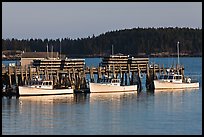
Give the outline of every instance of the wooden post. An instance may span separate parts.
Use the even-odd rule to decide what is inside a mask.
[[[88,84],[90,83],[86,83],[89,81],[86,81],[86,74],[84,70],[84,80],[83,78],[84,83],[84,87],[85,89],[88,88]]]
[[[71,85],[73,89],[77,88],[75,86],[76,83],[75,82],[76,79],[75,76],[75,71],[73,67],[72,68],[72,78]]]
[[[110,66],[109,64],[109,67],[107,69],[107,75],[109,79],[110,73],[110,68],[109,70]]]
[[[108,78],[109,76],[109,70],[107,66],[105,66],[105,74]]]
[[[17,66],[14,67],[15,79],[15,84],[18,85],[18,81],[17,70]]]
[[[23,66],[20,67],[21,71],[21,85],[22,85],[26,84],[24,82],[23,70]]]
[[[130,83],[130,64],[128,64],[128,68],[127,77],[127,81],[126,85],[129,85]]]
[[[138,75],[140,78],[140,68],[138,63],[137,66]]]
[[[29,84],[28,83],[28,79],[27,72],[28,74],[27,69],[27,65],[25,65],[25,85]]]
[[[90,71],[90,76],[91,82],[94,82],[93,70],[91,66]]]
[[[59,84],[59,70],[57,70],[56,73],[55,84]]]
[[[141,73],[140,70],[141,72],[139,65],[139,63],[137,69],[138,67],[138,81],[137,79],[138,83],[138,91],[141,91],[142,89],[142,85],[140,75],[141,77]]]
[[[127,85],[127,72],[125,72],[125,85]]]
[[[32,69],[30,65],[29,67],[29,82],[31,85],[32,75]]]
[[[150,89],[150,84],[151,80],[149,67],[147,63],[146,65],[146,88],[149,89]]]
[[[84,88],[84,80],[83,82],[84,75],[84,71],[80,71],[80,89]]]
[[[153,81],[156,77],[155,68],[155,64],[153,64]]]
[[[119,69],[120,77],[121,83],[119,84],[123,85],[123,80],[122,77],[123,79],[122,74],[122,69],[120,64]]]
[[[79,71],[76,75],[76,79],[75,84],[76,89],[80,89],[79,85],[80,81],[79,83],[80,79],[80,76]]]
[[[72,81],[75,81],[75,71],[73,67],[72,70]]]
[[[8,66],[8,70],[9,82],[9,87],[10,89],[12,84],[11,77],[11,68],[12,67]]]
[[[72,70],[68,69],[67,72],[68,70],[68,83],[69,81],[68,87],[71,87],[71,72],[70,71]]]
[[[79,77],[78,78],[78,88],[81,89],[81,83],[82,77],[82,73],[79,69],[78,73]]]
[[[58,76],[59,80],[58,85],[60,85],[61,87],[62,81],[62,74],[60,73],[58,73]]]
[[[124,85],[124,74],[125,73],[121,72],[121,85]]]
[[[46,66],[44,71],[45,79],[48,80],[48,73],[47,66]]]
[[[164,74],[166,74],[166,71],[164,67],[164,64],[162,64],[162,69]]]
[[[40,77],[40,75],[39,68],[40,70],[39,66],[35,69],[37,69],[37,75],[39,79]]]
[[[136,72],[132,71],[131,80],[130,81],[130,85],[133,85],[134,73]]]
[[[118,65],[115,71],[116,74],[116,78],[119,78],[119,70]]]
[[[97,81],[99,82],[101,79],[102,78],[101,67],[99,65],[98,70],[98,77]]]
[[[66,73],[65,76],[65,87],[68,88],[69,86],[68,73]]]
[[[161,75],[161,69],[159,64],[159,75]]]
[[[115,69],[115,65],[113,63],[113,69],[112,67],[113,71],[113,78],[116,78]]]

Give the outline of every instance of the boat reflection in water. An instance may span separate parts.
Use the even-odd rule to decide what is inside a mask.
[[[63,95],[53,95],[45,96],[47,95],[41,96],[21,96],[19,97],[19,101],[23,106],[23,103],[31,103],[44,104],[48,104],[63,103],[70,103],[74,102],[74,95],[72,94],[67,94]]]
[[[129,91],[131,92],[115,92],[99,93],[91,93],[89,94],[90,98],[89,97],[90,103],[97,102],[119,102],[127,100],[127,99],[130,100],[136,97],[137,97],[138,92],[137,94],[137,92],[133,92]]]
[[[158,94],[164,92],[170,92],[168,93],[175,92],[184,92],[193,91],[197,91],[200,89],[198,88],[179,88],[181,89],[177,88],[179,89],[154,89],[154,94]]]
[[[22,133],[26,133],[31,129],[33,129],[37,132],[32,134],[43,134],[47,132],[48,129],[51,135],[55,133],[54,130],[56,126],[56,119],[60,117],[64,118],[66,114],[62,113],[61,114],[62,110],[65,112],[70,111],[67,107],[72,105],[74,103],[74,99],[73,94],[66,94],[68,95],[63,95],[35,96],[20,96],[19,99],[19,114],[24,115],[25,117],[26,113],[28,115],[24,118],[24,122],[22,123],[26,123],[26,124],[25,128],[22,129]],[[56,110],[60,105],[60,111]],[[40,130],[43,128],[44,128],[44,130]],[[65,104],[67,105],[62,105]]]
[[[34,104],[34,105],[38,104],[47,105],[62,104],[62,103],[71,104],[76,104],[80,103],[80,104],[104,101],[107,102],[117,102],[121,100],[126,99],[124,100],[130,99],[130,100],[136,97],[138,93],[136,92],[113,92],[115,93],[109,92],[111,93],[85,93],[73,94],[57,95],[53,95],[45,96],[47,95],[41,96],[20,96],[19,98],[19,102],[21,106],[25,105],[30,105]]]

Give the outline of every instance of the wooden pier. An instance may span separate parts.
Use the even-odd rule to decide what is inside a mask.
[[[98,67],[86,67],[83,59],[65,60],[50,60],[40,61],[38,60],[34,61],[33,65],[17,66],[2,66],[2,84],[5,85],[7,89],[11,89],[13,84],[17,86],[19,85],[23,85],[27,83],[35,76],[53,76],[53,81],[56,86],[63,86],[67,87],[70,86],[77,92],[89,92],[89,81],[97,82],[101,79],[106,76],[110,76],[120,78],[122,83],[120,84],[129,85],[137,84],[140,90],[141,88],[141,82],[140,77],[141,73],[146,73],[146,85],[147,89],[152,89],[154,79],[157,79],[156,73],[166,73],[166,69],[163,64],[162,66],[157,65],[149,66],[149,58],[133,58],[133,57],[117,55],[118,56],[112,56],[105,58],[101,62]],[[180,67],[176,66],[175,69],[172,65],[172,70],[176,72],[179,70],[181,74],[184,74],[184,67]]]

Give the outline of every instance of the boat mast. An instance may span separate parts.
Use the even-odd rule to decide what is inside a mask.
[[[52,67],[52,60],[54,59],[53,50],[53,44],[52,46],[52,52],[51,65],[51,80],[53,80]]]
[[[178,68],[179,66],[179,40],[177,43],[177,48],[178,60]],[[178,69],[178,73],[179,75],[179,71]]]
[[[45,72],[45,77],[44,75],[46,81],[48,78],[48,72],[47,67],[46,65]],[[49,58],[48,49],[48,42],[46,48],[47,46],[47,60]]]

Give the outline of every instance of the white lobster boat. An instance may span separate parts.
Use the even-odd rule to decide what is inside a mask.
[[[54,88],[53,83],[53,81],[51,80],[44,80],[40,81],[32,81],[31,85],[19,86],[19,95],[22,96],[39,95],[53,95],[66,94],[70,94],[74,93],[73,89],[71,87],[67,88]]]
[[[180,89],[195,88],[199,88],[199,82],[193,82],[192,83],[191,78],[187,78],[183,77],[180,73],[179,75],[179,70],[176,75],[176,73],[169,73],[168,71],[168,73],[164,75],[164,74],[160,76],[161,77],[157,80],[154,80],[154,88],[155,90],[166,89]],[[179,40],[177,43],[178,60],[178,66],[179,64]]]
[[[164,89],[179,89],[194,88],[199,88],[199,82],[191,82],[191,79],[189,78],[184,78],[184,79],[183,81],[182,75],[177,74],[173,74],[173,73],[171,74],[161,75],[159,79],[158,80],[154,80],[154,86],[155,90]]]
[[[104,79],[106,80],[99,82],[101,83],[94,83],[90,82],[89,85],[91,94],[92,93],[101,93],[105,92],[103,93],[110,92],[133,92],[137,91],[137,85],[120,85],[120,79]]]

